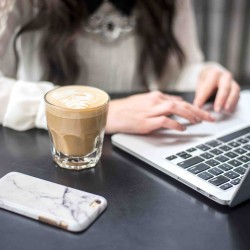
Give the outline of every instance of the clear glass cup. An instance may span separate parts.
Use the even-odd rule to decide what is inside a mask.
[[[107,93],[99,89],[91,87],[85,86],[72,85],[57,88],[50,91],[45,95],[47,125],[51,143],[51,151],[54,162],[60,167],[69,169],[78,170],[94,167],[97,163],[101,156],[106,123],[109,103],[109,97]]]

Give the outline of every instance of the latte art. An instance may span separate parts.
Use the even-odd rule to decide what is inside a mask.
[[[81,111],[83,116],[85,111],[96,109],[100,110],[101,107],[106,105],[110,97],[103,91],[99,89],[87,86],[74,85],[72,86],[67,86],[61,87],[54,89],[48,93],[47,92],[46,99],[49,104],[50,104],[62,109],[62,112],[69,110],[76,111],[76,112]],[[90,113],[88,111],[88,116]]]
[[[88,108],[94,100],[94,96],[90,93],[82,92],[74,90],[69,90],[67,91],[66,91],[58,93],[58,92],[53,94],[52,96],[57,102],[61,104],[62,107],[73,109],[81,109]]]

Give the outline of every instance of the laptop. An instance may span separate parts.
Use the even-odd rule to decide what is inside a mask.
[[[230,115],[213,113],[217,121],[213,123],[205,122],[193,125],[188,124],[186,120],[176,117],[177,120],[187,126],[187,130],[183,132],[179,132],[172,130],[162,129],[146,135],[116,134],[112,136],[112,144],[147,163],[153,167],[172,177],[212,200],[220,204],[232,207],[250,199],[250,91],[242,91],[241,96],[236,112]],[[212,110],[212,105],[207,104],[206,108]]]

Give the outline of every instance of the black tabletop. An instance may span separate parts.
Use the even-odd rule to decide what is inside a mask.
[[[217,204],[135,158],[111,145],[110,136],[106,136],[101,160],[95,168],[78,172],[65,170],[55,166],[51,157],[47,131],[39,130],[33,130],[25,132],[19,132],[6,128],[0,127],[0,177],[12,171],[16,171],[89,192],[104,196],[108,201],[108,208],[86,231],[79,233],[71,233],[0,209],[0,250],[27,250],[31,249],[42,250],[58,249],[62,250],[89,249],[105,249],[112,250],[139,249],[200,250],[218,249],[237,250],[250,249],[250,202],[246,202],[234,208],[225,207]]]

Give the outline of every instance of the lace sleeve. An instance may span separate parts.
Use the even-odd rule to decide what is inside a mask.
[[[2,36],[5,31],[6,30],[8,21],[9,15],[13,10],[15,2],[15,0],[1,0],[0,5],[0,37]]]

